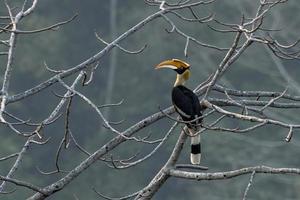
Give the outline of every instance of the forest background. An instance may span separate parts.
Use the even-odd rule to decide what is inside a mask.
[[[116,127],[123,129],[156,112],[171,105],[170,93],[175,76],[172,72],[157,72],[153,67],[164,59],[177,58],[185,60],[192,65],[192,75],[187,87],[193,88],[206,79],[216,68],[223,54],[194,44],[190,44],[187,58],[184,54],[185,39],[175,34],[171,34],[166,31],[171,26],[162,20],[155,20],[119,44],[129,49],[138,49],[147,44],[146,48],[139,54],[127,54],[115,48],[107,55],[101,59],[93,81],[83,93],[99,105],[124,101],[120,106],[102,109],[109,120],[116,121],[125,120]],[[45,67],[44,62],[53,69],[61,70],[76,65],[105,47],[95,36],[95,32],[107,41],[111,41],[147,16],[157,11],[157,7],[152,7],[139,0],[118,0],[113,6],[111,1],[52,0],[40,1],[33,14],[22,22],[21,28],[25,30],[47,26],[59,21],[66,20],[78,13],[76,19],[54,31],[24,35],[18,38],[15,59],[15,67],[11,82],[11,93],[17,93],[34,86],[52,75]],[[269,126],[253,131],[249,134],[223,133],[208,130],[202,137],[203,157],[202,164],[215,172],[257,165],[266,165],[276,167],[300,167],[300,137],[296,131],[290,143],[283,141],[287,133],[285,129]],[[144,187],[152,178],[167,160],[180,132],[180,127],[152,157],[139,165],[124,170],[112,169],[103,162],[98,162],[83,173],[62,191],[54,195],[49,199],[101,199],[93,189],[107,195],[116,197],[132,193]],[[288,84],[288,92],[300,95],[299,77],[300,69],[298,60],[286,61],[273,56],[270,50],[253,45],[248,49],[222,78],[219,83],[227,87],[243,90],[269,90],[283,92]],[[190,199],[229,200],[242,199],[244,192],[249,180],[249,175],[237,178],[219,181],[194,181],[171,178],[159,191],[153,199]],[[44,134],[51,138],[45,146],[33,145],[29,150],[30,157],[25,157],[15,176],[41,186],[51,183],[62,175],[43,175],[38,171],[52,171],[55,167],[55,156],[60,140],[64,133],[64,119],[45,128]],[[70,115],[71,121],[70,126],[72,133],[78,142],[91,153],[111,139],[114,135],[103,127],[96,113],[91,112],[91,108],[75,98]],[[257,175],[247,199],[278,199],[293,200],[300,199],[300,180],[298,176],[282,175]],[[281,29],[285,31],[275,31],[273,35],[287,43],[299,38],[300,4],[295,0],[277,7],[265,18],[268,28]],[[9,106],[11,112],[22,113],[22,118],[29,118],[34,122],[43,120],[61,99],[52,92],[62,95],[65,89],[58,84],[47,89],[35,96]],[[199,9],[197,13],[202,16],[214,13],[216,18],[229,23],[238,23],[242,14],[250,17],[258,7],[257,1],[223,0]],[[216,32],[203,23],[186,23],[172,15],[171,17],[177,25],[191,35],[205,42],[219,46],[230,46],[234,35],[227,35]],[[20,150],[26,139],[11,133],[8,128],[1,125],[0,156],[4,156]],[[86,156],[71,143],[68,149],[63,149],[59,159],[60,167],[65,170],[71,169]],[[128,157],[140,151],[150,151],[151,147],[133,142],[129,142],[120,146],[111,153],[121,158]],[[143,130],[144,135],[151,133],[152,138],[160,138],[173,121],[166,118]],[[298,109],[272,110],[267,111],[269,116],[287,121],[300,121],[297,117]],[[33,192],[19,187],[16,192],[0,196],[0,199],[23,199]],[[15,160],[7,160],[0,163],[0,175],[5,175]],[[189,148],[187,144],[179,161],[189,163]],[[225,120],[221,124],[232,127],[240,127],[239,121]],[[7,10],[3,3],[0,7],[0,15],[7,15]],[[4,57],[0,57],[0,65],[3,72],[6,61]],[[71,76],[65,80],[69,84],[75,76]],[[22,6],[21,1],[13,6]],[[8,190],[15,187],[9,184]]]

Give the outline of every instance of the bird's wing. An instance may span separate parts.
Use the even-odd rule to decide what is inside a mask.
[[[185,121],[192,120],[196,118],[198,115],[198,117],[201,116],[201,111],[199,101],[197,97],[192,91],[187,88],[183,86],[176,86],[178,87],[174,87],[172,93],[172,100],[175,107],[177,111]]]

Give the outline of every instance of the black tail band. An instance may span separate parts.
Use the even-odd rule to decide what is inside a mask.
[[[194,154],[200,154],[201,152],[201,144],[200,143],[198,144],[192,144],[191,147],[191,153]]]

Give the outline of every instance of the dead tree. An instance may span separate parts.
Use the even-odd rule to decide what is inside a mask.
[[[0,44],[8,50],[0,52],[0,56],[6,58],[6,69],[2,80],[0,115],[1,125],[9,128],[14,133],[27,140],[21,150],[1,158],[1,161],[14,158],[14,163],[7,174],[0,176],[2,183],[0,187],[0,192],[5,195],[10,192],[5,189],[8,182],[14,184],[18,187],[25,187],[33,192],[32,196],[27,198],[31,200],[44,199],[62,190],[82,173],[99,160],[105,162],[111,167],[117,169],[124,169],[138,165],[153,156],[157,151],[169,138],[171,134],[181,121],[171,116],[175,109],[171,106],[141,120],[124,130],[119,130],[109,121],[104,116],[99,106],[88,97],[79,91],[78,87],[88,88],[100,60],[114,48],[133,55],[141,53],[147,46],[133,52],[119,44],[154,20],[161,20],[169,24],[167,31],[171,34],[177,34],[186,42],[182,50],[183,54],[187,56],[191,43],[219,52],[223,52],[223,58],[219,63],[215,63],[216,68],[206,81],[199,84],[194,90],[199,97],[201,104],[207,108],[203,117],[205,122],[200,132],[201,134],[208,130],[236,133],[247,133],[265,126],[277,126],[286,129],[286,143],[292,139],[294,131],[300,128],[300,124],[288,122],[268,117],[264,111],[270,108],[278,109],[295,108],[300,108],[300,97],[289,93],[288,88],[281,92],[273,91],[253,91],[239,90],[225,87],[219,84],[223,76],[248,48],[254,44],[259,45],[260,48],[266,48],[275,59],[299,59],[298,40],[290,44],[282,44],[271,35],[276,27],[266,28],[265,19],[275,7],[290,3],[286,0],[258,0],[256,13],[252,17],[241,15],[239,23],[227,23],[215,18],[214,14],[199,17],[196,11],[199,7],[204,7],[218,2],[213,0],[201,1],[180,1],[171,4],[167,1],[145,0],[145,7],[154,7],[157,11],[127,30],[109,43],[96,34],[97,39],[107,46],[77,65],[64,70],[54,70],[45,64],[45,68],[54,75],[37,85],[17,94],[11,94],[10,89],[11,74],[13,74],[15,49],[17,45],[16,38],[26,34],[33,34],[51,30],[71,22],[78,16],[76,15],[67,20],[42,28],[31,30],[20,30],[19,26],[24,18],[29,18],[37,8],[38,0],[30,1],[24,0],[23,7],[12,9],[11,3],[4,0],[8,14],[0,17],[0,33],[9,37],[0,41]],[[183,128],[168,160],[153,178],[150,183],[136,192],[116,199],[132,198],[137,199],[151,199],[162,186],[168,178],[173,177],[195,180],[220,180],[250,174],[249,182],[245,190],[243,200],[246,198],[256,174],[262,173],[273,174],[300,174],[300,168],[278,168],[266,166],[252,166],[220,172],[206,172],[207,167],[178,164],[178,158],[187,139],[184,128]],[[63,115],[65,124],[63,137],[59,144],[56,156],[56,169],[46,174],[65,173],[62,178],[45,187],[33,185],[29,180],[24,180],[15,179],[14,176],[30,146],[35,145],[43,145],[48,142],[48,136],[41,133],[44,128],[56,122]],[[72,107],[72,98],[77,98],[89,105],[102,121],[104,127],[116,136],[97,150],[91,153],[79,144],[73,136],[69,126],[69,113]],[[42,91],[55,85],[59,85],[65,88],[65,93],[56,107],[42,122],[36,123],[19,118],[17,113],[9,113],[6,108],[10,105],[36,95]],[[234,39],[229,47],[221,47],[201,41],[201,38],[196,38],[183,31],[170,16],[175,17],[187,23],[197,22],[206,25],[215,32],[234,35]],[[135,155],[128,159],[116,159],[110,156],[110,152],[121,144],[130,141],[145,144],[154,144],[152,151],[139,158]],[[78,148],[88,156],[75,167],[69,171],[60,170],[58,159],[62,148],[67,148],[70,142],[75,143]],[[147,137],[140,137],[139,132],[150,125],[154,124],[162,118],[169,118],[175,122],[161,139],[151,140]],[[251,123],[250,127],[240,128],[223,127],[219,125],[222,120],[231,118]],[[69,86],[64,79],[75,74],[78,75]],[[28,132],[23,131],[18,128],[20,124],[32,129]],[[101,107],[120,106],[122,102],[103,105]],[[95,189],[96,194],[107,199],[113,199],[102,194]],[[188,12],[193,17],[189,18],[184,14]],[[234,112],[227,108],[231,107],[236,108]]]

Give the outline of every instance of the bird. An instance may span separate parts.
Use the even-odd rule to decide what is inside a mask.
[[[202,113],[203,107],[201,106],[197,96],[193,91],[184,86],[185,82],[189,79],[191,73],[190,70],[191,65],[186,62],[179,59],[169,59],[171,60],[166,60],[158,64],[154,69],[161,69],[166,68],[174,70],[177,74],[176,80],[173,87],[172,92],[172,103],[176,111],[180,116],[182,120],[186,125],[188,130],[188,134],[191,138],[191,147],[190,162],[194,165],[199,165],[201,160],[201,143],[199,131],[202,123]]]

